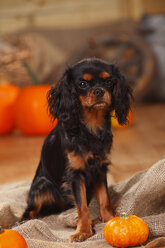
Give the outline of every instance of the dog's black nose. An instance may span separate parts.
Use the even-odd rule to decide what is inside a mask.
[[[104,96],[105,91],[104,90],[100,88],[96,88],[93,93],[96,97],[100,98]]]

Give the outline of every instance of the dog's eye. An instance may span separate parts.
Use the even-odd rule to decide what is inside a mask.
[[[79,87],[83,89],[86,88],[87,88],[88,84],[86,81],[82,81],[79,83]]]
[[[111,87],[112,86],[112,82],[110,80],[106,80],[108,81],[104,81],[106,82],[104,83],[107,87]]]
[[[115,79],[110,79],[112,80],[107,80],[105,81],[105,85],[108,87],[113,87],[117,80]]]

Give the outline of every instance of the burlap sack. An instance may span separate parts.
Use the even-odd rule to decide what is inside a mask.
[[[144,219],[148,224],[150,231],[149,239],[145,245],[146,248],[165,247],[165,159],[155,164],[149,169],[138,173],[129,179],[119,183],[110,186],[109,190],[110,192],[112,206],[116,209],[116,214],[121,214],[123,211],[130,214],[135,214]],[[73,220],[77,217],[77,213],[75,209],[71,209],[59,215],[54,215],[40,219],[36,219],[21,223],[18,222],[13,228],[22,234],[26,240],[29,248],[53,248],[78,247],[82,248],[95,247],[100,248],[105,247],[111,247],[105,240],[103,236],[103,228],[105,224],[104,223],[96,225],[96,235],[81,243],[69,243],[68,238],[74,231],[72,226]],[[26,199],[30,183],[31,182],[20,182],[15,184],[5,185],[0,187],[0,224],[4,227],[9,227],[18,221],[26,206]],[[90,205],[90,211],[93,219],[99,215],[99,209],[95,198]]]

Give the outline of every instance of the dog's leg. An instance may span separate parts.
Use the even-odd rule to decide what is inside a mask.
[[[77,175],[75,179],[73,182],[73,191],[76,203],[76,205],[78,213],[78,222],[76,231],[74,235],[70,236],[70,239],[68,239],[72,242],[74,241],[76,242],[80,242],[85,240],[92,236],[94,233],[92,227],[92,222],[89,211],[87,206],[86,191],[86,187],[84,181],[79,177],[78,179]]]
[[[95,191],[96,197],[100,207],[100,212],[101,218],[103,222],[106,222],[112,218],[113,218],[113,214],[111,208],[109,198],[107,185],[107,181],[105,178],[104,181],[102,181],[95,186]]]
[[[65,199],[65,202],[59,188],[50,181],[44,177],[36,177],[36,178],[31,187],[28,198],[28,205],[23,215],[22,220],[26,220],[40,217],[60,212],[66,209],[67,209],[67,203]]]

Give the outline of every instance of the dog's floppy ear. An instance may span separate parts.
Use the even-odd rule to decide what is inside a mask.
[[[123,75],[117,70],[117,77],[114,84],[112,96],[113,102],[113,109],[115,109],[115,114],[118,120],[119,124],[123,125],[127,123],[127,115],[130,108],[130,101],[133,97],[132,94],[132,90],[128,84],[127,84],[125,79]]]
[[[71,77],[71,68],[68,68],[63,75],[58,84],[58,85],[50,89],[50,90],[48,93],[47,100],[48,98],[48,105],[49,111],[53,118],[58,118],[58,121],[61,122],[65,122],[69,121],[72,117],[75,107],[75,94],[74,90],[72,86]]]

